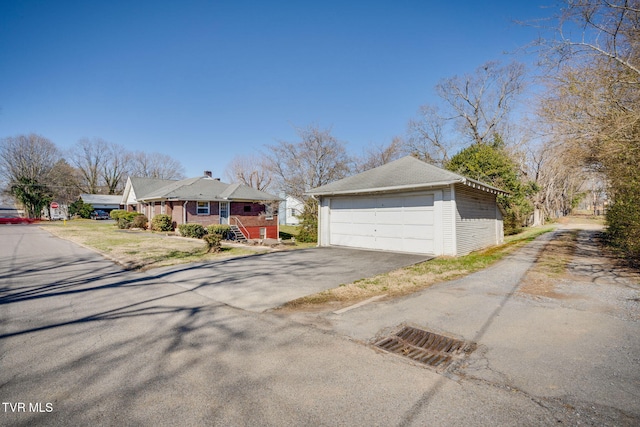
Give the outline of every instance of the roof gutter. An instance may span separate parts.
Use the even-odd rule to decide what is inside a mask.
[[[183,205],[183,224],[187,224],[187,207],[188,201],[185,201]]]
[[[417,190],[449,185],[457,183],[464,183],[464,179],[456,179],[458,180],[453,180],[430,183],[422,184],[415,184],[395,186],[353,190],[349,190],[321,192],[307,192],[306,194],[313,196],[331,196],[336,195],[359,194],[378,193],[385,192],[409,190]]]
[[[344,195],[371,194],[387,192],[397,192],[411,190],[420,190],[444,186],[448,186],[454,184],[461,184],[487,192],[495,194],[510,194],[507,192],[472,179],[464,178],[459,179],[421,184],[415,184],[385,187],[381,187],[365,189],[352,190],[313,192],[313,191],[304,193],[311,196],[335,196]]]

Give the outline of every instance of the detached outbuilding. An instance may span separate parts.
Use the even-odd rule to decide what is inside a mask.
[[[122,207],[121,201],[122,197],[121,195],[88,194],[80,194],[80,198],[84,203],[92,205],[94,210],[102,210],[108,212],[112,210],[119,209]]]
[[[318,233],[318,246],[342,246],[367,249],[424,254],[460,256],[476,250],[502,243],[504,239],[502,212],[496,201],[498,194],[507,194],[503,190],[431,165],[409,156],[361,173],[311,190],[307,193],[316,198],[319,204]]]

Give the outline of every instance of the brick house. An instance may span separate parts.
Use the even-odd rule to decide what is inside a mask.
[[[168,180],[148,178],[129,177],[122,198],[122,203],[127,211],[135,211],[145,214],[150,222],[155,215],[165,214],[170,216],[175,226],[190,223],[196,223],[206,226],[214,224],[227,224],[237,227],[247,239],[259,239],[270,238],[277,239],[279,234],[277,212],[278,197],[240,184],[227,184],[206,174],[204,176],[182,180]]]

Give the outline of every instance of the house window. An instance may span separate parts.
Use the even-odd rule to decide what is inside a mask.
[[[166,210],[165,201],[161,201],[161,214],[166,214]]]
[[[273,206],[269,205],[267,205],[266,204],[265,209],[266,220],[273,220],[273,216],[274,216],[273,212],[274,212]]]
[[[251,212],[251,205],[245,205],[244,208],[244,212]]]
[[[197,214],[200,215],[209,215],[209,202],[197,202]]]

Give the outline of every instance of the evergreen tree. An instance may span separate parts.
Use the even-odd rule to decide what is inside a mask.
[[[472,179],[478,180],[509,192],[509,195],[498,195],[498,202],[506,213],[504,219],[505,233],[512,234],[516,232],[525,224],[526,220],[533,211],[533,206],[529,198],[536,190],[535,184],[523,181],[518,168],[507,150],[501,137],[496,134],[492,143],[474,144],[464,149],[451,158],[445,165],[447,169]]]

